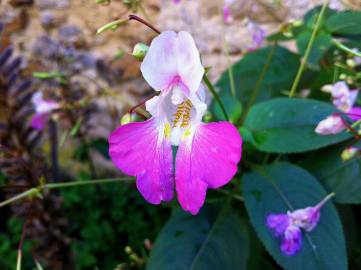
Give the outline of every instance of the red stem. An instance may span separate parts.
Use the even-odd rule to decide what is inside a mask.
[[[132,14],[131,14],[128,16],[129,20],[134,20],[139,22],[143,24],[151,29],[158,34],[162,33],[155,27],[148,22],[136,15]]]

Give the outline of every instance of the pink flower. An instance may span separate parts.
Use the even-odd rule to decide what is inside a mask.
[[[266,34],[264,29],[258,24],[251,22],[249,22],[247,26],[247,27],[249,31],[252,35],[252,44],[249,48],[250,52],[259,48],[263,45]]]
[[[315,130],[316,133],[323,135],[337,134],[341,132],[347,128],[344,124],[342,117],[338,114],[332,114],[325,119],[321,121],[320,121]]]
[[[347,84],[343,81],[339,81],[333,85],[326,85],[321,89],[325,92],[329,92],[332,96],[334,106],[343,112],[347,112],[352,109],[353,106],[357,98],[358,92],[357,90],[350,90]]]
[[[114,164],[125,173],[137,177],[137,188],[146,200],[153,204],[158,204],[164,201],[170,201],[173,197],[173,190],[175,186],[179,201],[183,209],[193,214],[197,214],[204,202],[207,188],[218,188],[229,182],[237,171],[237,164],[240,160],[242,140],[236,128],[228,122],[208,123],[202,123],[202,119],[207,107],[204,101],[204,90],[201,82],[204,72],[199,53],[190,34],[186,32],[165,31],[153,40],[141,66],[141,71],[146,81],[155,89],[161,92],[146,103],[146,109],[152,116],[148,121],[131,123],[119,127],[111,135],[109,139],[110,149],[109,153]],[[173,163],[172,146],[179,147]]]
[[[44,128],[52,111],[59,108],[60,106],[56,101],[43,99],[43,95],[42,92],[38,91],[39,92],[34,93],[32,97],[32,102],[34,106],[35,110],[35,114],[33,116],[31,120],[31,127],[32,127],[39,130],[45,129]]]
[[[236,1],[234,0],[226,0],[224,1],[223,10],[223,19],[224,23],[228,24],[232,22],[233,21],[233,17],[232,16],[230,6]]]
[[[307,207],[302,209],[298,209],[294,211],[288,211],[287,214],[269,214],[267,218],[266,223],[267,227],[273,230],[276,237],[281,237],[281,250],[285,255],[292,256],[296,254],[300,250],[302,243],[302,237],[301,228],[307,232],[312,231],[317,225],[319,221],[320,217],[320,211],[322,207],[328,200],[334,196],[334,193],[331,193],[315,206],[311,207]]]

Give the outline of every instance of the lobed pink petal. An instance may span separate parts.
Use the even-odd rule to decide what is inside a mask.
[[[166,31],[161,33],[158,37],[154,38],[146,55],[141,66],[141,71],[144,78],[154,89],[159,91],[168,90],[173,86],[178,85],[184,90],[187,95],[189,91],[196,92],[200,84],[204,73],[204,69],[201,63],[199,54],[192,36],[188,33],[183,31],[178,33],[171,31]]]
[[[207,188],[218,188],[224,185],[230,181],[237,171],[237,163],[240,162],[242,141],[237,129],[231,124],[227,122],[220,122],[218,123],[200,124],[193,137],[193,141],[182,140],[179,146],[176,158],[176,188],[179,201],[184,210],[191,212],[193,215],[197,214],[204,202]]]
[[[188,32],[182,31],[178,33],[177,40],[177,44],[178,50],[176,56],[177,65],[178,73],[183,84],[187,87],[189,91],[195,93],[200,86],[204,73],[204,69],[201,63],[200,55],[197,48],[193,38]]]
[[[109,136],[109,154],[114,164],[125,173],[137,177],[137,187],[140,192],[147,201],[153,204],[158,204],[162,201],[170,201],[173,196],[174,181],[172,155],[172,149],[169,141],[163,138],[163,135],[156,124],[153,117],[147,121],[130,123],[119,127]]]
[[[149,84],[152,88],[158,91],[166,90],[171,84],[175,77],[178,75],[177,64],[175,60],[175,56],[177,53],[177,48],[176,41],[177,33],[173,31],[165,31],[158,36],[153,39],[150,46],[148,51],[140,67],[142,74],[144,78]]]

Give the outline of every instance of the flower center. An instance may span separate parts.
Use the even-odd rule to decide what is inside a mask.
[[[190,117],[192,105],[191,101],[187,99],[186,100],[179,104],[176,111],[173,115],[174,116],[173,123],[173,128],[179,126],[182,128],[184,128],[188,126],[189,124]]]

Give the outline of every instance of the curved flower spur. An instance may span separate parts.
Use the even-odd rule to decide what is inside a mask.
[[[141,66],[141,71],[144,78],[159,94],[146,102],[146,109],[153,117],[143,122],[135,122],[120,126],[109,137],[110,148],[109,153],[114,164],[125,173],[137,177],[136,184],[139,191],[148,202],[155,204],[172,200],[174,185],[177,193],[179,202],[183,209],[195,215],[202,206],[205,200],[207,188],[216,189],[228,183],[237,172],[237,164],[241,158],[242,140],[236,128],[228,122],[203,123],[202,118],[206,111],[207,106],[204,100],[204,89],[201,83],[204,73],[204,68],[201,63],[199,54],[192,36],[187,32],[164,31],[153,40]],[[173,163],[172,146],[179,147]]]

